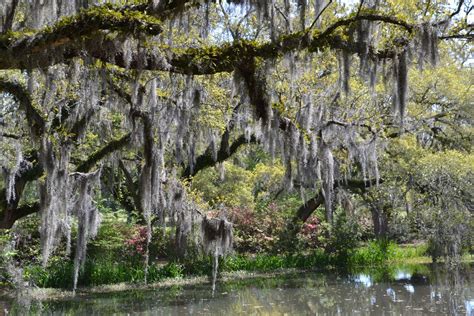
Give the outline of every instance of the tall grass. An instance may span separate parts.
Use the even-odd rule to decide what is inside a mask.
[[[407,259],[418,258],[427,256],[428,247],[424,244],[416,245],[410,245],[400,246],[393,242],[381,240],[382,241],[373,241],[362,247],[357,248],[348,259],[348,265],[379,265],[391,261],[401,261]]]
[[[283,269],[321,269],[337,267],[347,268],[361,266],[377,266],[395,261],[400,261],[410,258],[415,258],[426,255],[427,247],[423,245],[414,246],[399,246],[392,242],[380,241],[373,241],[362,247],[356,249],[343,256],[328,254],[321,250],[316,250],[307,254],[280,255],[260,254],[251,256],[247,255],[235,255],[220,259],[219,267],[221,272],[249,271],[254,272],[268,272]],[[86,286],[120,283],[138,283],[144,281],[144,270],[142,262],[120,262],[108,259],[97,259],[87,260],[79,278],[79,285]],[[212,268],[212,262],[209,257],[197,257],[192,260],[179,263],[170,262],[165,265],[150,265],[147,279],[150,283],[157,282],[166,278],[174,278],[192,275],[210,275]],[[52,263],[46,270],[39,266],[31,266],[25,269],[25,277],[39,287],[72,288],[72,277],[73,265],[71,261],[58,261]]]
[[[139,283],[144,281],[145,274],[143,265],[95,259],[87,261],[79,276],[78,283],[81,286],[90,286],[120,283],[124,282],[129,283]],[[68,261],[58,261],[53,263],[46,269],[38,265],[29,266],[25,270],[25,278],[32,283],[40,287],[62,288],[67,289],[72,288],[73,281],[72,277],[73,273],[73,263]],[[183,267],[173,262],[161,266],[155,265],[151,265],[148,270],[148,274],[147,279],[149,283],[157,282],[166,278],[178,278],[183,277]]]

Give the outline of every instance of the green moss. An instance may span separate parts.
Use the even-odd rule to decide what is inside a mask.
[[[38,32],[33,32],[30,30],[19,32],[14,32],[10,31],[0,36],[0,48],[6,48],[10,46],[15,42],[19,40],[35,37],[33,42],[28,41],[23,43],[24,45],[45,44],[55,40],[64,39],[71,37],[86,36],[93,33],[98,30],[104,29],[134,34],[143,33],[150,35],[159,35],[162,31],[162,24],[160,20],[154,17],[137,10],[128,9],[122,10],[110,4],[107,4],[80,11],[77,15],[62,18],[56,24],[44,28]]]
[[[102,28],[112,30],[131,32],[144,32],[153,35],[161,34],[162,29],[160,20],[139,11],[129,10],[120,10],[109,4],[106,5],[95,7],[85,10],[74,16],[63,18],[51,28],[46,28],[43,32],[55,33],[68,30],[72,27],[81,26],[86,29],[95,28]]]

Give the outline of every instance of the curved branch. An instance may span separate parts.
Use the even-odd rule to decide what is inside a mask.
[[[101,31],[116,31],[128,34],[136,34],[159,35],[162,30],[161,21],[147,14],[132,10],[121,10],[108,5],[104,5],[85,10],[74,16],[63,18],[51,27],[47,27],[31,36],[26,32],[22,34],[10,33],[0,36],[0,69],[26,69],[46,66],[44,63],[55,64],[74,57],[81,56],[81,49],[82,43],[97,42],[105,35]],[[47,56],[47,61],[40,60]],[[19,59],[15,62],[15,57]],[[11,63],[10,67],[6,66]]]
[[[89,171],[95,164],[108,155],[124,147],[130,143],[132,134],[129,133],[116,140],[113,140],[99,150],[92,154],[88,159],[84,161],[76,168],[76,172],[80,172],[84,173]]]
[[[12,227],[15,222],[19,219],[29,215],[40,211],[40,207],[39,203],[35,203],[31,204],[26,204],[16,208],[14,211],[4,213],[1,219],[0,224],[0,229],[8,229]]]
[[[28,123],[30,126],[34,136],[39,137],[44,133],[45,125],[44,119],[38,110],[33,106],[31,98],[29,94],[24,86],[18,82],[14,80],[9,80],[0,76],[0,90],[8,93],[13,96],[20,105],[20,106],[25,112]]]
[[[456,10],[450,14],[447,18],[434,24],[434,26],[438,26],[446,23],[455,16],[460,13],[463,3],[464,5],[464,0],[459,0],[458,3]]]
[[[242,145],[250,143],[256,143],[257,139],[253,136],[248,140],[244,135],[240,135],[227,149],[227,146],[221,146],[217,154],[217,157],[214,161],[213,157],[212,152],[208,150],[196,159],[195,163],[194,168],[187,166],[180,177],[184,178],[189,178],[196,175],[199,171],[209,167],[213,166],[217,163],[224,161],[233,155]]]

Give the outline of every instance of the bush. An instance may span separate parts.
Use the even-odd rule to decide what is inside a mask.
[[[325,229],[324,225],[319,218],[315,216],[311,216],[302,226],[301,230],[297,235],[298,249],[315,249],[321,247],[321,241],[322,241],[320,237],[324,234],[324,229]]]
[[[414,245],[398,246],[395,242],[386,240],[378,240],[370,242],[366,245],[357,249],[351,256],[348,261],[348,264],[352,266],[371,266],[384,264],[388,261],[401,261],[410,258],[419,258],[428,254],[428,245],[424,244]]]
[[[230,220],[234,225],[234,248],[237,252],[244,253],[255,253],[270,252],[274,247],[278,240],[278,236],[285,226],[286,220],[284,216],[275,203],[271,203],[257,211],[246,208],[231,208],[228,215]]]
[[[381,240],[377,241],[373,241],[369,242],[366,246],[358,248],[351,256],[348,260],[350,265],[378,265],[383,263],[395,257],[396,245],[392,242],[385,240]]]
[[[336,213],[334,226],[328,228],[328,234],[327,241],[325,248],[326,253],[335,257],[342,264],[347,262],[349,258],[358,246],[360,241],[360,236],[358,226],[356,221],[352,219],[347,219],[345,212]]]

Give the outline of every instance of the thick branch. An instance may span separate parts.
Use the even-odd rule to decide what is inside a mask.
[[[106,62],[122,67],[129,67],[135,69],[158,70],[197,75],[232,71],[244,61],[256,57],[267,59],[273,59],[286,53],[297,50],[308,49],[313,52],[326,47],[348,50],[352,52],[359,52],[359,45],[342,40],[340,36],[333,34],[335,30],[361,20],[379,21],[400,26],[410,33],[414,28],[404,22],[388,16],[369,14],[339,20],[329,27],[322,33],[314,33],[313,37],[309,39],[306,33],[300,32],[282,36],[276,41],[260,43],[253,41],[243,40],[232,43],[202,48],[190,48],[185,51],[164,49],[167,53],[160,56],[153,52],[132,52],[131,62],[125,59],[121,50],[117,50],[114,40],[108,39],[104,34],[95,32],[97,36],[87,37],[81,36],[91,32],[91,27],[85,27],[86,31],[74,24],[69,31],[76,35],[71,39],[71,35],[53,32],[27,37],[21,40],[0,38],[0,69],[27,69],[39,67],[45,67],[82,55],[85,51],[91,56]],[[378,51],[371,47],[368,55],[374,58],[390,58],[396,55],[394,50]],[[106,25],[99,25],[103,28],[110,27]],[[165,55],[170,57],[163,61]]]
[[[324,204],[324,197],[322,191],[320,190],[314,197],[308,200],[302,205],[299,207],[293,219],[293,223],[296,224],[300,222],[306,222],[306,221],[318,207]]]
[[[230,157],[243,145],[249,143],[254,143],[258,140],[253,136],[248,140],[246,139],[244,135],[240,135],[227,149],[227,146],[221,146],[217,154],[217,158],[218,159],[214,160],[211,150],[205,150],[207,151],[197,158],[193,169],[189,166],[187,166],[182,174],[182,178],[189,178],[196,175],[199,171],[209,167],[213,166],[217,163],[224,161]],[[223,138],[227,137],[224,134]]]
[[[9,80],[5,78],[0,77],[0,91],[6,92],[13,96],[16,99],[20,106],[25,112],[28,123],[30,126],[34,136],[38,137],[42,135],[44,131],[45,126],[45,122],[39,111],[33,106],[31,98],[25,87],[18,82],[13,80]]]
[[[116,140],[113,140],[99,150],[94,153],[86,160],[79,165],[76,169],[77,172],[82,172],[84,173],[89,171],[95,164],[108,155],[124,147],[130,143],[131,139],[131,133],[129,133]]]
[[[39,67],[43,67],[62,62],[73,57],[81,56],[81,43],[99,42],[104,33],[98,32],[104,30],[121,32],[129,34],[137,34],[142,33],[150,35],[158,35],[162,30],[161,22],[153,17],[137,11],[115,9],[110,4],[85,10],[74,16],[61,19],[52,27],[47,27],[33,35],[8,33],[0,36],[0,69],[25,69]]]
[[[297,211],[292,221],[294,225],[301,222],[305,222],[312,214],[318,207],[324,204],[324,196],[321,189],[315,196],[304,203]],[[334,189],[339,187],[355,192],[365,192],[367,189],[376,185],[376,180],[365,181],[361,180],[348,180],[344,182],[336,182],[334,185]],[[379,178],[379,183],[383,183],[383,180]]]
[[[10,209],[4,210],[2,215],[3,215],[0,222],[0,229],[8,229],[12,227],[15,222],[19,219],[29,215],[40,211],[40,207],[39,203],[34,203],[32,204],[26,204],[14,209]]]

